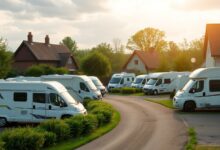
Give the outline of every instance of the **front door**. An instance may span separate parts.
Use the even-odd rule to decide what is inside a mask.
[[[32,95],[33,100],[32,107],[32,118],[33,122],[39,122],[45,120],[43,119],[47,119],[46,114],[46,93],[38,93],[33,92]]]

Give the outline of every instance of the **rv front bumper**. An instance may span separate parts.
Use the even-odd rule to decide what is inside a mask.
[[[183,109],[182,99],[177,97],[174,97],[173,100],[173,106],[178,109]]]
[[[153,92],[153,90],[151,89],[143,88],[143,92],[146,94],[152,94]]]

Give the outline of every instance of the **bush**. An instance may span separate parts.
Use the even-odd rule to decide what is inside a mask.
[[[109,104],[105,102],[101,101],[91,101],[86,105],[88,106],[85,106],[88,112],[92,111],[93,109],[100,108],[112,109],[112,106]]]
[[[137,93],[142,93],[143,92],[141,88],[136,88],[135,91]]]
[[[82,134],[85,135],[89,134],[93,131],[98,127],[98,121],[96,116],[92,114],[87,114],[89,115],[84,116],[83,120],[82,124],[83,122],[83,127]]]
[[[69,125],[70,129],[70,133],[71,137],[75,138],[76,137],[80,136],[82,134],[83,130],[83,120],[85,116],[81,115],[78,115],[74,116],[65,120],[65,122]]]
[[[131,94],[136,93],[136,89],[134,88],[129,87],[125,87],[121,89],[121,93],[124,94]]]
[[[67,139],[70,135],[70,129],[68,125],[62,120],[50,119],[52,120],[48,120],[44,122],[42,122],[39,126],[39,128],[49,132],[51,132],[55,133],[58,141],[61,141]]]
[[[38,150],[43,146],[44,142],[44,136],[43,134],[38,132],[32,128],[28,128],[30,127],[26,128],[19,128],[7,130],[3,131],[2,136],[1,134],[1,139],[4,143],[4,148],[7,150],[31,150]]]
[[[4,142],[2,141],[0,141],[0,150],[4,150]]]
[[[44,143],[43,147],[48,147],[54,145],[56,141],[56,134],[52,132],[43,131],[42,133],[44,137]]]
[[[99,108],[95,108],[97,109],[94,109],[90,112],[96,115],[98,120],[98,125],[101,126],[105,124],[110,122],[112,117],[113,112],[112,111],[111,109]]]
[[[119,88],[112,88],[111,90],[110,88],[110,93],[120,93],[121,91],[121,89]]]

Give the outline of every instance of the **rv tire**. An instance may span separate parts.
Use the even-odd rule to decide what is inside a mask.
[[[153,95],[158,95],[158,91],[156,90],[154,90],[153,93]]]
[[[0,127],[4,127],[7,123],[7,122],[6,118],[2,117],[0,117]]]
[[[183,111],[188,112],[194,112],[196,107],[196,106],[195,102],[191,101],[186,101],[188,102],[185,102],[184,106]]]

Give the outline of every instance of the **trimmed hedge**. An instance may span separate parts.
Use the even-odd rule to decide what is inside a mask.
[[[125,87],[121,88],[114,88],[110,90],[110,93],[115,93],[128,94],[141,93],[142,91],[142,89],[129,87]]]
[[[4,146],[5,150],[31,150],[39,150],[42,146],[43,148],[44,140],[45,142],[43,133],[38,132],[32,128],[28,127],[24,128],[18,128],[5,130],[1,135],[1,139],[4,143]]]
[[[61,141],[69,138],[70,134],[70,127],[62,120],[51,119],[49,120],[48,120],[44,122],[40,123],[39,128],[46,131],[51,132],[53,132],[55,135],[56,133],[57,141]]]
[[[100,101],[89,100],[85,102],[87,110],[89,114],[87,115],[78,115],[62,120],[57,120],[53,119],[42,122],[37,127],[33,128],[30,127],[22,128],[5,129],[0,135],[0,150],[10,150],[14,149],[19,150],[38,150],[44,147],[48,147],[53,145],[60,141],[70,138],[74,138],[84,136],[92,133],[95,129],[108,123],[111,121],[114,109],[110,104]]]

